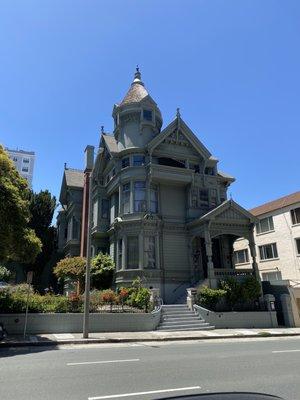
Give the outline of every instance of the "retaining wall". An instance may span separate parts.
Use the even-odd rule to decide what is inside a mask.
[[[160,321],[160,310],[156,310],[151,313],[90,313],[90,332],[122,332],[145,331],[151,331],[156,329]],[[77,313],[57,313],[53,314],[47,313],[28,313],[27,333],[31,334],[46,333],[78,333],[82,332],[83,326],[83,314]],[[4,324],[5,328],[9,334],[22,334],[24,329],[25,314],[0,314],[0,321]]]
[[[259,311],[237,312],[234,311],[230,312],[214,312],[197,305],[193,305],[194,309],[199,315],[204,320],[217,328],[277,328],[278,326],[276,311]]]

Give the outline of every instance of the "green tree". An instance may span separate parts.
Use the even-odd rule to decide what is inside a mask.
[[[30,228],[28,224],[30,219],[29,200],[29,192],[26,180],[21,177],[6,153],[2,146],[0,146],[0,260],[6,261],[11,260],[30,263],[35,261],[37,255],[41,252],[42,244],[40,240],[36,235],[34,230]]]
[[[93,258],[91,264],[91,270],[92,286],[98,289],[106,289],[110,288],[112,284],[114,271],[115,269],[115,265],[113,260],[109,254],[105,254],[101,252]]]
[[[54,272],[57,278],[64,280],[69,279],[77,283],[77,289],[78,293],[82,293],[84,286],[85,273],[86,265],[86,259],[83,257],[66,257],[58,262],[55,267]]]
[[[31,216],[29,222],[29,227],[33,229],[41,241],[42,245],[42,252],[37,257],[34,263],[25,266],[26,270],[35,270],[34,279],[35,286],[39,285],[39,280],[44,268],[51,258],[56,247],[55,241],[56,239],[56,229],[51,224],[56,206],[56,198],[47,190],[38,193],[30,192],[29,195],[29,208]]]

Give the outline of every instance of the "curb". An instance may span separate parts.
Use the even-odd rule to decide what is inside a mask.
[[[268,334],[266,331],[265,334],[247,335],[240,334],[230,335],[221,335],[217,336],[201,337],[196,336],[192,337],[182,337],[184,336],[176,337],[154,338],[123,338],[125,339],[118,338],[96,339],[79,339],[57,340],[44,340],[35,342],[31,341],[2,342],[0,342],[0,348],[21,347],[34,346],[54,346],[72,344],[92,344],[113,343],[148,342],[161,342],[174,341],[203,340],[230,339],[253,338],[263,338],[261,339],[272,337],[285,337],[300,336],[300,333],[280,333],[276,334],[272,333]]]

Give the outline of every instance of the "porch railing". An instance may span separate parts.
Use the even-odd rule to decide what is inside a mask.
[[[249,276],[253,275],[253,273],[252,269],[228,269],[216,268],[215,267],[214,272],[215,277],[221,277],[240,276]]]

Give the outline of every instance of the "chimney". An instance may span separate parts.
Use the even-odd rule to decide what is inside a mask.
[[[85,149],[85,171],[89,170],[90,172],[93,168],[94,162],[94,146],[88,145]]]

